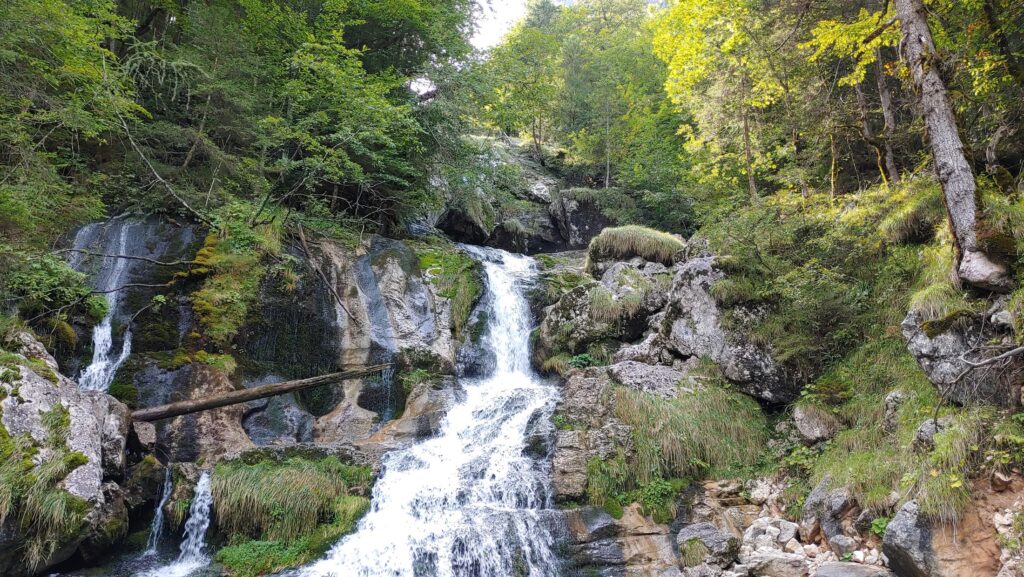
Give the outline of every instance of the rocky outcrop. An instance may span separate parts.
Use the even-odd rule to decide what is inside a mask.
[[[568,189],[559,192],[549,206],[549,214],[567,248],[583,248],[605,228],[614,224],[612,220],[606,216],[597,203],[587,196],[586,189]]]
[[[19,360],[10,357],[0,368],[0,441],[9,443],[14,453],[4,465],[28,467],[23,470],[8,469],[1,481],[12,492],[13,500],[0,525],[0,573],[14,577],[32,574],[76,556],[93,560],[126,534],[128,526],[128,512],[123,491],[118,484],[125,478],[128,465],[125,454],[130,421],[128,408],[102,392],[80,390],[75,382],[60,374],[55,360],[33,336],[22,331],[3,346],[20,354]],[[17,523],[20,514],[38,515],[22,509],[28,506],[23,491],[34,491],[38,498],[64,500],[69,531],[48,532],[44,526]],[[24,555],[33,550],[36,564],[32,567]],[[19,483],[31,483],[30,488]]]
[[[537,334],[535,354],[539,365],[560,354],[570,356],[583,353],[594,343],[612,347],[611,355],[614,363],[634,362],[652,366],[667,366],[671,372],[660,369],[647,369],[648,376],[660,375],[659,383],[667,379],[687,381],[701,358],[714,362],[737,389],[770,404],[782,404],[796,400],[802,384],[789,378],[782,366],[763,348],[749,342],[743,335],[742,327],[732,327],[726,322],[725,312],[713,298],[711,287],[725,275],[716,268],[714,257],[702,256],[679,262],[670,267],[638,258],[625,262],[589,262],[590,270],[601,276],[598,281],[578,286],[563,295],[557,303],[546,308]],[[739,311],[733,317],[752,318],[751,312]]]
[[[709,358],[718,366],[725,377],[741,391],[769,403],[778,404],[789,402],[797,398],[802,384],[787,379],[783,370],[766,351],[746,341],[741,335],[727,329],[723,323],[723,313],[710,292],[711,286],[725,275],[715,267],[715,257],[698,257],[677,265],[669,298],[669,306],[662,334],[667,347],[681,357]]]
[[[582,574],[617,575],[632,577],[682,577],[676,553],[676,548],[668,526],[656,524],[640,512],[638,504],[625,508],[621,519],[614,519],[605,511],[591,507],[586,507],[566,512],[566,520],[571,538],[568,557],[573,569]]]
[[[921,312],[912,310],[900,325],[910,354],[914,356],[930,381],[950,400],[959,404],[993,404],[1009,408],[1021,406],[1021,379],[1024,374],[1024,357],[1018,355],[993,364],[972,369],[968,361],[979,362],[1014,348],[1016,344],[1004,297],[996,301],[986,313],[977,315],[967,312],[956,313],[945,319],[924,322]],[[1002,345],[992,348],[993,342]]]

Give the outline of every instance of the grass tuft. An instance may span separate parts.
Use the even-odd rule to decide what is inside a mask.
[[[674,255],[685,248],[685,243],[671,234],[636,225],[628,225],[620,227],[607,228],[591,241],[588,251],[588,271],[590,263],[610,259],[628,259],[639,256],[645,260],[670,265],[672,264]]]

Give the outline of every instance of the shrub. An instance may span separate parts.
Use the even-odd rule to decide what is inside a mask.
[[[685,248],[685,243],[674,236],[670,234],[635,225],[629,225],[621,227],[607,228],[591,241],[588,251],[588,263],[611,259],[628,259],[639,256],[645,260],[670,265],[675,254]]]

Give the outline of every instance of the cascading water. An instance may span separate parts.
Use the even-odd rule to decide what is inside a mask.
[[[529,361],[530,311],[522,292],[535,273],[531,259],[497,250],[466,247],[485,267],[488,283],[491,323],[485,344],[494,351],[497,362],[491,377],[464,383],[467,398],[449,412],[438,435],[413,447],[386,455],[382,475],[374,489],[372,509],[360,523],[357,532],[340,541],[323,560],[299,572],[304,577],[556,577],[561,571],[553,549],[554,539],[545,522],[551,507],[546,466],[524,454],[535,423],[548,423],[557,398],[557,390],[532,374]]]
[[[164,515],[163,510],[170,496],[173,485],[172,481],[171,468],[168,466],[165,471],[165,476],[162,494],[157,506],[147,542],[146,555],[153,555],[157,553],[157,549],[159,545],[163,530],[164,522]]]
[[[122,291],[116,289],[124,285],[129,268],[129,258],[102,258],[102,265],[95,277],[95,290],[103,291],[108,304],[108,310],[102,321],[93,328],[93,352],[92,361],[79,377],[79,385],[81,389],[107,391],[118,369],[131,353],[131,344],[132,336],[130,330],[125,330],[121,349],[117,355],[113,355],[114,343],[112,323],[119,310]],[[128,254],[128,245],[132,231],[139,223],[115,221],[111,226],[117,226],[118,236],[108,249],[110,254],[123,255]],[[74,248],[80,251],[87,250],[94,239],[101,224],[92,224],[84,227],[77,233],[74,242]],[[82,253],[78,252],[72,260],[71,265],[78,268],[83,261]]]
[[[210,523],[210,518],[213,500],[211,489],[211,481],[209,472],[203,471],[195,488],[185,528],[185,536],[180,548],[180,553],[176,561],[169,565],[153,569],[144,573],[139,577],[185,577],[210,564],[210,558],[205,551],[205,536]]]

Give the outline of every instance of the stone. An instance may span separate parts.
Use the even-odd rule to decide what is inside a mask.
[[[922,422],[917,428],[913,439],[911,443],[911,450],[917,453],[930,453],[934,448],[934,438],[935,434],[948,426],[953,422],[950,416],[940,417],[937,423],[934,419],[928,419]]]
[[[884,400],[884,411],[882,427],[884,431],[891,434],[896,431],[899,425],[899,409],[906,400],[906,394],[898,390],[889,393]]]
[[[1012,479],[1007,475],[999,471],[994,471],[990,478],[990,483],[993,490],[997,492],[1003,492],[1011,488],[1012,484]]]
[[[900,577],[928,577],[932,574],[933,554],[931,545],[932,537],[931,527],[919,513],[917,501],[910,501],[902,507],[889,523],[883,538],[883,552],[888,559],[890,569]]]
[[[129,440],[129,446],[133,451],[141,453],[152,453],[155,449],[157,441],[157,433],[155,425],[150,422],[132,422]]]
[[[742,565],[749,566],[751,574],[761,577],[806,577],[809,573],[809,565],[805,557],[801,555],[776,551],[758,551],[741,558]]]
[[[556,432],[555,453],[552,463],[553,485],[555,493],[559,499],[565,500],[579,499],[585,495],[587,484],[588,453],[587,434],[583,431],[568,430]]]
[[[683,374],[669,367],[661,366],[654,366],[633,361],[624,361],[608,367],[609,374],[614,381],[620,385],[666,399],[675,398],[678,394],[680,382],[683,378]]]
[[[835,535],[829,539],[830,548],[841,558],[853,553],[856,551],[858,544],[854,539],[845,535],[839,534],[840,535]]]
[[[843,520],[851,517],[855,518],[859,511],[857,503],[848,489],[842,488],[830,490],[831,478],[826,476],[811,492],[806,499],[801,514],[799,530],[802,541],[806,543],[811,543],[822,537],[827,543],[834,536],[844,534]]]
[[[949,327],[925,323],[920,312],[911,310],[900,326],[907,343],[907,349],[917,361],[930,381],[942,390],[948,389],[947,398],[954,403],[963,405],[979,403],[992,404],[1012,408],[1020,404],[1020,384],[1024,371],[1024,358],[1017,356],[997,365],[974,369],[961,378],[968,366],[964,360],[964,355],[990,342],[998,342],[1013,335],[1012,331],[990,323],[984,314],[959,318],[958,323],[950,323]],[[984,357],[975,356],[971,360],[977,361]]]
[[[856,563],[842,562],[828,562],[819,566],[814,574],[814,577],[896,577],[891,571],[880,567],[875,567]]]
[[[802,442],[809,446],[832,438],[838,432],[839,426],[838,420],[824,409],[810,405],[797,405],[793,412],[793,422]]]
[[[740,543],[734,536],[721,530],[711,523],[697,523],[699,524],[688,525],[682,528],[677,535],[676,542],[681,552],[688,543],[696,541],[701,543],[708,551],[706,556],[700,562],[725,567],[735,561],[739,553]]]
[[[958,271],[959,276],[962,280],[975,287],[985,290],[1002,293],[1010,292],[1015,284],[1006,266],[990,260],[985,253],[977,250],[965,250],[962,256]]]
[[[605,216],[598,205],[590,200],[583,198],[577,198],[570,190],[558,193],[549,206],[549,212],[562,237],[566,242],[569,248],[585,248],[593,237],[597,236],[604,228],[613,224],[612,220]]]
[[[484,224],[473,219],[466,211],[455,208],[450,208],[442,214],[436,225],[438,229],[444,232],[450,237],[458,241],[472,244],[481,245],[485,243],[490,235],[490,231]]]
[[[662,334],[667,347],[682,358],[707,358],[718,365],[726,379],[735,385],[738,390],[769,403],[780,404],[794,401],[799,395],[801,384],[786,379],[783,370],[766,351],[748,342],[737,332],[725,330],[722,323],[723,312],[710,293],[711,286],[725,275],[715,267],[715,257],[699,257],[677,264],[667,308],[666,327]]]

